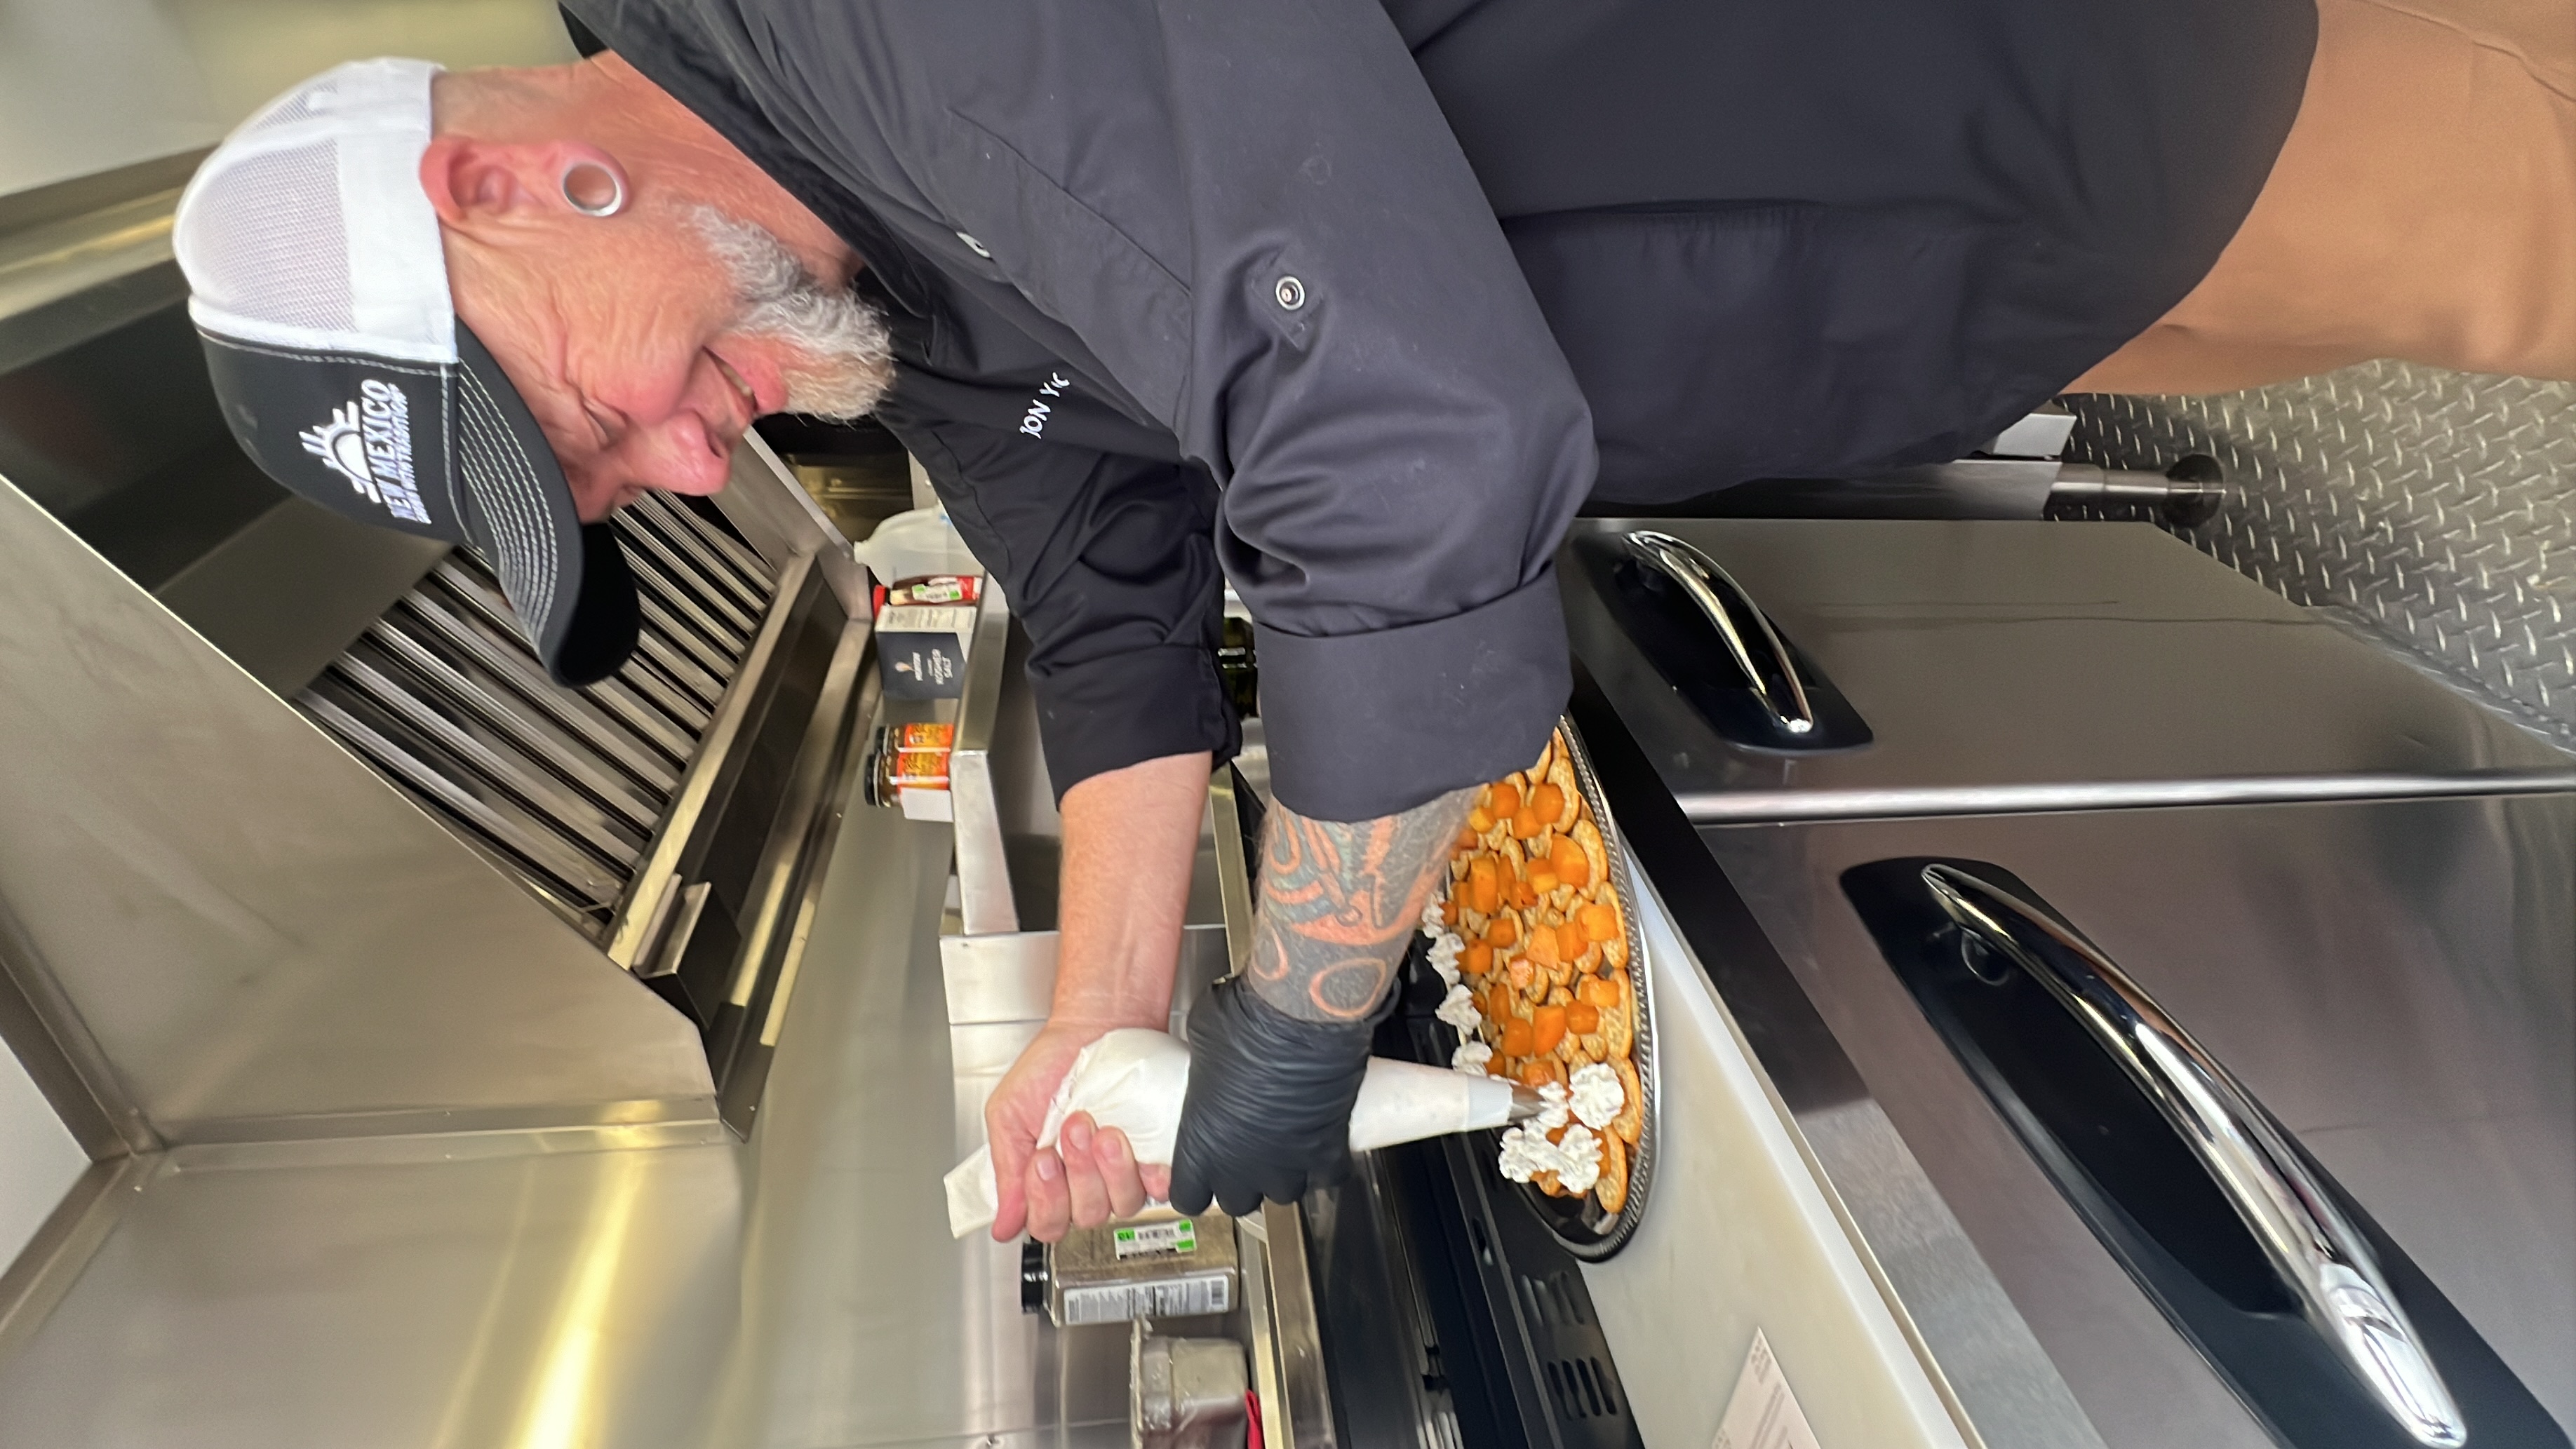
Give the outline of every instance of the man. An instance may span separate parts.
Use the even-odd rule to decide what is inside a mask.
[[[567,681],[605,674],[632,642],[633,599],[602,517],[646,487],[711,493],[751,418],[778,409],[879,417],[908,445],[1022,615],[1065,840],[1055,1014],[995,1093],[987,1117],[1003,1199],[995,1234],[1051,1236],[1157,1197],[1242,1210],[1336,1175],[1372,1019],[1473,786],[1533,759],[1568,691],[1550,556],[1586,496],[1652,505],[1757,476],[1833,476],[1956,455],[2067,386],[2230,387],[2375,355],[2576,376],[2576,139],[2555,8],[2469,26],[2352,0],[2197,0],[2081,6],[2038,0],[1720,6],[1677,0],[1340,0],[1190,7],[575,0],[608,55],[552,70],[452,74],[386,61],[320,76],[243,127],[191,185],[176,235],[219,393],[244,445],[283,481],[369,519],[484,545],[548,666]],[[1250,968],[1193,1012],[1194,1073],[1170,1178],[1080,1117],[1042,1151],[1035,1127],[1073,1055],[1107,1028],[1164,1021],[1207,774],[1239,741],[1211,662],[1223,578],[1257,618],[1275,791]]]

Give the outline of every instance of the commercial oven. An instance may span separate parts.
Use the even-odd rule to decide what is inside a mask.
[[[1629,835],[1781,1090],[1836,1191],[1988,1444],[2553,1444],[2576,1417],[2576,783],[2566,756],[2422,672],[2138,525],[1592,520],[1565,552],[1568,618],[1586,674],[1577,696]]]

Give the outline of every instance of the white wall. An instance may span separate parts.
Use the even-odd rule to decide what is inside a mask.
[[[11,1262],[89,1161],[12,1052],[0,1044],[0,1268]]]
[[[551,63],[573,56],[552,0],[0,0],[0,195],[212,144],[251,110],[302,78],[342,60],[384,54],[417,56],[451,66]]]

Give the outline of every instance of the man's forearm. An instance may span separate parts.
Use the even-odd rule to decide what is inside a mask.
[[[1352,824],[1312,820],[1274,806],[1265,825],[1259,899],[1247,971],[1260,997],[1282,1013],[1313,1021],[1354,1021],[1374,1009],[1403,954],[1474,795],[1473,789],[1455,792],[1400,814]]]
[[[1052,1018],[1060,1023],[1091,1026],[1163,1025],[1168,1015],[1193,864],[1199,840],[1211,757],[1198,753],[1158,758],[1085,779],[1066,792],[1063,801],[1063,859],[1059,895],[1059,955]]]

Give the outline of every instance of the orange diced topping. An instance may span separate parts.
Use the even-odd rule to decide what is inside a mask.
[[[1582,933],[1588,942],[1608,942],[1619,934],[1618,916],[1614,908],[1608,905],[1595,904],[1583,906],[1577,914]]]
[[[1555,927],[1554,931],[1559,961],[1572,961],[1582,956],[1588,944],[1579,924],[1569,920]]]
[[[1589,861],[1577,842],[1567,837],[1559,837],[1550,854],[1549,864],[1563,884],[1580,889],[1589,883],[1590,868]]]
[[[1605,978],[1587,978],[1578,984],[1576,991],[1579,1000],[1599,1009],[1612,1009],[1619,1005],[1619,986],[1615,979]]]
[[[1525,1057],[1532,1054],[1535,1028],[1532,1022],[1511,1017],[1502,1024],[1500,1050],[1504,1056]]]
[[[1530,806],[1542,820],[1553,822],[1561,818],[1564,812],[1565,799],[1563,789],[1552,783],[1541,783],[1532,790],[1529,801]]]
[[[1511,833],[1516,839],[1530,839],[1540,834],[1546,825],[1535,810],[1525,806],[1509,817]]]
[[[1512,905],[1518,909],[1527,910],[1536,906],[1540,892],[1532,882],[1523,879],[1513,881],[1508,888],[1507,893]]]
[[[1481,806],[1471,808],[1466,820],[1466,830],[1473,836],[1480,836],[1494,827],[1496,817]]]
[[[1591,1035],[1599,1030],[1600,1008],[1587,1002],[1578,1001],[1565,1007],[1567,1031],[1579,1036]]]
[[[1441,902],[1441,917],[1444,924],[1451,927],[1458,925],[1462,914],[1459,902],[1453,894]]]
[[[1470,864],[1468,878],[1469,907],[1479,915],[1492,915],[1500,906],[1500,887],[1495,863],[1489,859],[1479,859]]]
[[[1521,793],[1517,787],[1507,781],[1490,786],[1484,803],[1492,819],[1510,819],[1521,809],[1523,803]]]
[[[1541,864],[1534,867],[1526,878],[1526,883],[1534,895],[1544,895],[1554,891],[1560,883],[1559,877],[1549,865]]]
[[[1561,1005],[1541,1005],[1534,1010],[1532,1023],[1534,1035],[1533,1052],[1540,1054],[1552,1053],[1563,1040],[1569,1028],[1568,1009]]]
[[[1507,915],[1496,917],[1489,927],[1485,939],[1493,947],[1498,949],[1509,948],[1519,940],[1518,924],[1516,919]]]
[[[1493,947],[1482,941],[1468,944],[1461,956],[1460,967],[1465,974],[1480,976],[1485,974],[1493,967]]]
[[[1539,1058],[1528,1062],[1521,1068],[1520,1079],[1523,1084],[1533,1087],[1543,1086],[1556,1079],[1555,1063],[1552,1058]]]

